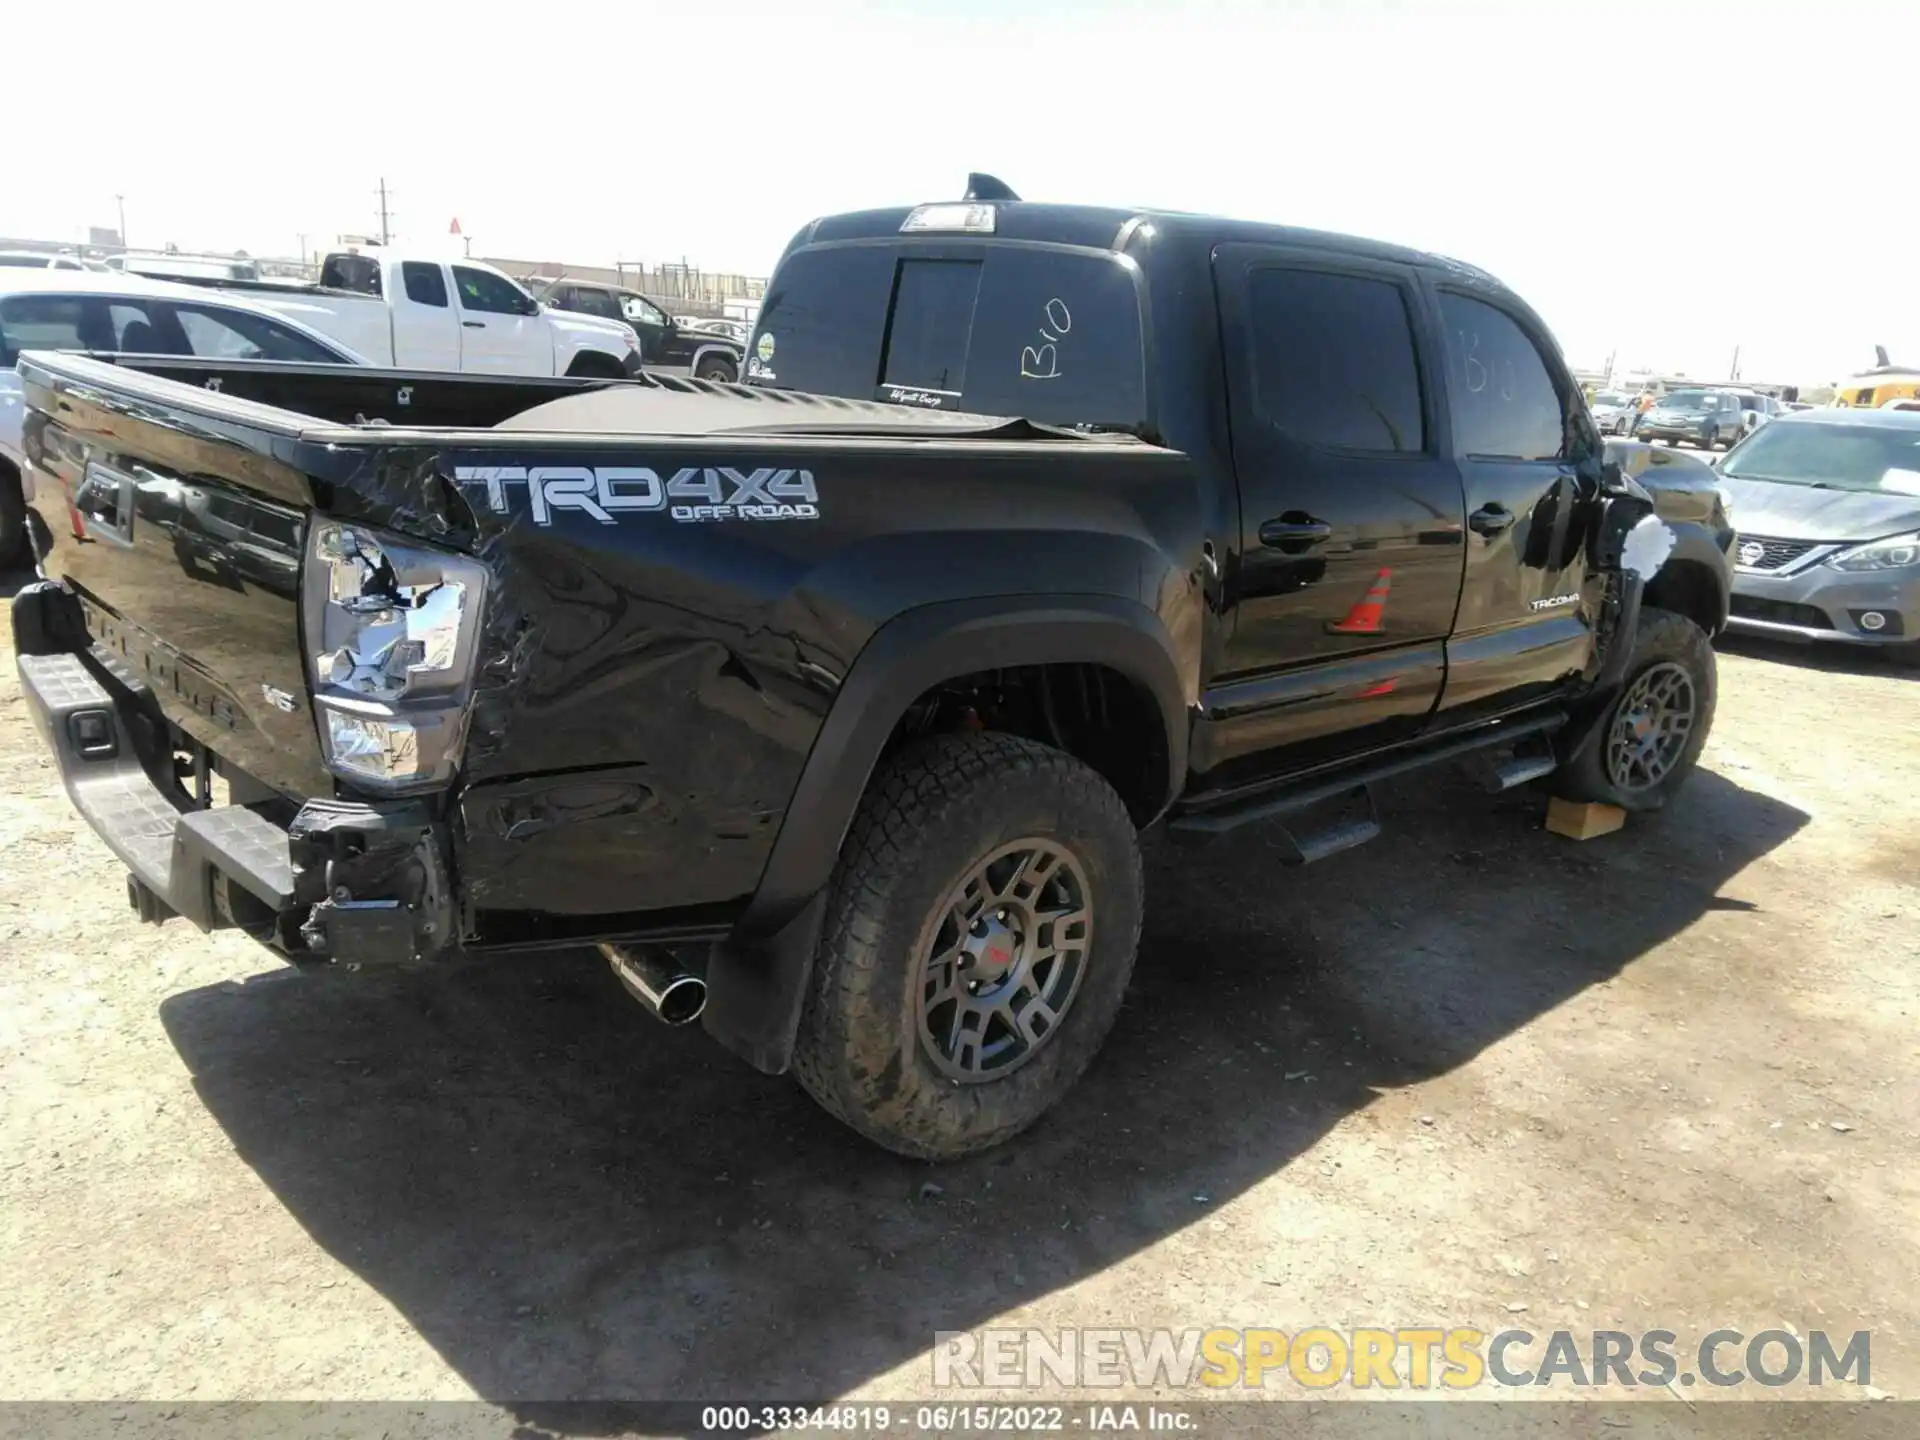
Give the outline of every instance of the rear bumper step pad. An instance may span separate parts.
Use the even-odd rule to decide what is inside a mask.
[[[294,886],[287,831],[254,811],[234,806],[194,811],[175,802],[144,767],[122,704],[78,654],[20,655],[17,662],[23,693],[38,728],[55,757],[64,786],[76,809],[142,885],[173,911],[206,930],[226,923],[215,904],[215,877],[224,876],[278,914],[294,904]]]

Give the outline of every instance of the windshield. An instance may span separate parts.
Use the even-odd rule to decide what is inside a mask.
[[[1689,413],[1703,413],[1715,407],[1715,397],[1708,392],[1701,390],[1676,391],[1658,402],[1661,408]]]
[[[1720,472],[1728,477],[1865,492],[1920,495],[1920,425],[1896,427],[1823,423],[1798,423],[1788,420],[1765,425],[1720,464]]]

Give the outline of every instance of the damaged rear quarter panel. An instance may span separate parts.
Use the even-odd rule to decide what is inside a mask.
[[[367,519],[474,550],[493,573],[458,807],[455,846],[471,927],[484,942],[494,912],[605,920],[573,930],[616,929],[645,917],[738,905],[752,894],[820,727],[852,662],[881,623],[911,608],[957,598],[1084,593],[1126,596],[1161,614],[1170,635],[1198,635],[1200,526],[1196,486],[1184,458],[1142,446],[718,439],[531,441],[383,453],[353,486]],[[676,520],[667,509],[610,513],[550,505],[538,520],[524,478],[497,487],[455,474],[552,466],[646,468],[661,477],[708,467],[808,471],[818,495],[817,518]]]

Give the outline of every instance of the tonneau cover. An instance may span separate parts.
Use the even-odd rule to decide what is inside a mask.
[[[1127,438],[1110,434],[1090,435],[1015,419],[948,411],[911,409],[891,404],[705,382],[651,377],[653,385],[619,385],[565,396],[528,408],[494,425],[494,430],[553,434],[666,435],[857,433],[864,435],[938,439],[966,436],[1015,440],[1094,440],[1105,444]]]

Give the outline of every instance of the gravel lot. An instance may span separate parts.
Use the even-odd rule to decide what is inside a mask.
[[[1920,1398],[1920,980],[1920,843],[1911,818],[1920,783],[1920,685],[1867,659],[1744,646],[1722,655],[1720,715],[1705,763],[1677,810],[1584,845],[1543,834],[1541,795],[1484,796],[1452,776],[1389,790],[1385,839],[1302,873],[1281,872],[1261,835],[1154,855],[1147,934],[1134,992],[1105,1054],[1072,1100],[1029,1137],[983,1159],[935,1171],[866,1148],[781,1080],[758,1076],[694,1033],[655,1026],[587,956],[506,963],[436,977],[296,976],[242,939],[137,924],[113,859],[72,814],[23,708],[7,651],[0,681],[0,1261],[11,1299],[0,1318],[0,1396],[12,1398],[927,1397],[933,1331],[978,1326],[1469,1325],[1492,1329],[1872,1329],[1875,1389]]]

